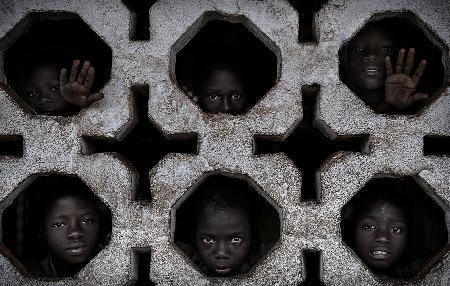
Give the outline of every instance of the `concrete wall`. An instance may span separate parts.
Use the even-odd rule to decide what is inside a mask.
[[[450,88],[417,116],[392,116],[376,114],[354,95],[339,79],[338,50],[373,14],[388,11],[412,11],[445,46],[444,61],[449,62],[448,48],[450,44],[450,5],[446,0],[434,1],[418,0],[378,1],[331,0],[317,15],[318,43],[298,44],[298,15],[288,2],[279,0],[190,1],[160,0],[150,9],[150,41],[129,41],[129,11],[120,1],[104,0],[22,0],[0,2],[0,39],[4,36],[31,11],[67,11],[77,13],[113,50],[111,79],[102,90],[106,97],[73,117],[63,118],[33,115],[24,111],[5,90],[0,89],[0,135],[22,135],[24,139],[24,154],[21,158],[0,156],[0,209],[4,210],[36,174],[54,172],[77,175],[111,208],[113,225],[111,242],[74,278],[53,282],[24,277],[5,256],[0,256],[0,285],[124,285],[136,276],[131,253],[131,247],[149,247],[151,251],[151,278],[157,285],[298,285],[304,278],[302,249],[322,250],[322,279],[326,285],[393,285],[374,276],[342,242],[339,229],[340,209],[375,174],[417,175],[432,193],[450,206],[450,157],[423,156],[423,136],[427,134],[450,136]],[[230,279],[208,278],[197,271],[171,242],[170,209],[207,172],[220,172],[246,175],[282,209],[282,233],[279,245],[248,274]],[[215,11],[226,18],[241,14],[248,19],[247,27],[251,30],[277,54],[280,64],[278,84],[246,115],[237,116],[225,115],[215,116],[204,114],[177,86],[174,75],[175,55],[205,22],[202,16],[207,11]],[[322,166],[320,177],[321,200],[318,205],[300,201],[301,174],[289,158],[282,154],[253,156],[253,135],[286,136],[302,118],[300,86],[317,82],[321,87],[316,123],[330,136],[370,134],[367,153],[337,153]],[[199,151],[197,155],[169,154],[150,172],[152,204],[142,204],[130,199],[136,177],[131,168],[114,154],[82,155],[82,136],[113,137],[121,139],[133,122],[134,107],[130,87],[135,84],[148,84],[150,88],[149,117],[167,136],[176,137],[188,133],[198,133]],[[415,285],[450,285],[450,258],[447,254],[429,274]],[[0,47],[3,51],[15,38],[14,32]]]

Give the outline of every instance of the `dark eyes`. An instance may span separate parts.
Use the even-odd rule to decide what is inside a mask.
[[[403,232],[403,228],[398,226],[393,226],[392,228],[391,226],[391,231],[396,234],[399,234]]]
[[[231,99],[234,100],[239,100],[241,98],[241,94],[238,92],[233,92],[231,95]]]
[[[40,92],[38,91],[32,91],[27,93],[28,97],[36,97],[40,96]],[[57,85],[50,88],[50,92],[54,94],[60,92],[59,85]]]
[[[216,93],[209,93],[211,94],[207,94],[207,96],[208,100],[215,101],[221,101],[224,96],[224,95]],[[230,99],[234,101],[240,100],[242,96],[240,92],[236,91],[235,91],[230,94]]]
[[[233,237],[230,241],[231,244],[236,245],[240,245],[243,241],[244,240],[240,237]]]
[[[359,46],[360,47],[354,47],[352,50],[354,53],[361,54],[365,52],[367,50],[363,47]],[[393,48],[389,46],[383,46],[385,47],[381,47],[381,51],[385,53],[391,53],[393,52]]]
[[[231,244],[236,246],[242,244],[243,240],[243,238],[239,237],[234,237],[229,240],[230,244]],[[216,240],[210,237],[203,237],[201,242],[207,245],[211,245],[216,243]]]
[[[205,244],[213,244],[215,243],[214,239],[213,239],[210,237],[204,237],[203,239],[202,237],[202,242]]]
[[[91,218],[85,218],[80,221],[84,224],[94,224],[96,223],[95,219]]]
[[[392,226],[390,229],[392,233],[396,234],[400,234],[401,233],[404,231],[403,227],[399,226]],[[376,230],[376,226],[372,224],[364,224],[361,226],[363,230],[367,231],[371,231]]]
[[[362,224],[362,229],[366,230],[367,231],[375,230],[376,229],[374,225],[370,224],[364,224],[363,226]]]
[[[53,93],[55,93],[59,92],[59,86],[58,85],[53,87],[49,90]]]
[[[212,94],[208,94],[207,96],[209,100],[215,101],[220,99],[221,96],[219,94],[213,93]]]
[[[97,223],[97,221],[93,218],[92,218],[86,217],[88,218],[83,218],[80,220],[81,224],[88,225],[92,225]],[[56,229],[60,229],[68,226],[67,222],[56,222],[52,224],[51,223],[51,227]]]
[[[353,51],[359,54],[361,54],[364,50],[364,48],[362,47],[355,47],[354,46]]]
[[[28,93],[28,97],[36,97],[40,94],[36,91],[33,91]]]
[[[55,223],[54,223],[50,226],[53,228],[57,228],[57,229],[67,226],[67,224],[63,222],[57,222]]]

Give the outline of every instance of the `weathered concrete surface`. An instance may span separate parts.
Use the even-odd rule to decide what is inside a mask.
[[[408,10],[415,14],[449,47],[450,8],[447,1],[361,1],[331,0],[318,15],[319,44],[297,44],[298,23],[296,11],[285,1],[251,1],[161,0],[150,9],[150,42],[130,42],[129,37],[129,12],[120,1],[100,0],[45,0],[23,0],[19,1],[3,1],[0,5],[0,39],[30,12],[51,10],[75,12],[112,48],[113,56],[111,79],[103,89],[105,98],[73,117],[66,119],[32,115],[23,111],[4,91],[0,91],[0,135],[21,134],[24,138],[24,154],[22,158],[0,157],[0,189],[1,211],[7,206],[33,174],[53,172],[78,175],[111,209],[113,222],[111,243],[102,251],[74,278],[53,282],[23,277],[6,258],[0,256],[0,285],[124,285],[135,277],[131,263],[131,247],[151,247],[151,279],[159,285],[297,285],[304,279],[302,250],[309,248],[322,250],[322,276],[326,285],[392,285],[373,276],[342,242],[339,231],[340,208],[373,176],[381,173],[399,175],[417,174],[448,205],[450,201],[450,158],[423,157],[422,147],[424,134],[450,135],[450,102],[449,89],[418,117],[377,115],[367,107],[340,81],[338,73],[338,50],[375,12]],[[171,242],[170,209],[205,172],[221,172],[246,175],[252,179],[262,191],[282,208],[282,232],[280,244],[248,274],[231,279],[205,278]],[[227,17],[243,15],[249,28],[278,55],[280,66],[278,83],[248,114],[240,116],[206,115],[180,91],[174,79],[174,55],[200,28],[201,18],[205,11],[215,11]],[[302,118],[300,86],[317,82],[322,86],[316,121],[327,133],[342,135],[370,134],[369,154],[338,153],[322,167],[321,182],[322,202],[317,205],[300,202],[301,175],[292,162],[282,154],[253,156],[253,134],[286,136]],[[150,84],[149,116],[166,135],[174,137],[194,132],[199,134],[199,155],[169,154],[150,173],[153,201],[149,206],[131,200],[135,177],[133,171],[114,154],[81,155],[82,135],[120,138],[132,123],[132,101],[129,90],[132,84]],[[448,256],[417,285],[450,285],[450,260]]]

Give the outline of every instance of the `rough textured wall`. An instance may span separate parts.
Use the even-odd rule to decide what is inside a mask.
[[[204,0],[190,1],[161,0],[152,6],[150,12],[150,41],[129,41],[129,10],[119,1],[103,0],[53,1],[22,0],[0,2],[0,39],[4,36],[31,11],[68,11],[77,13],[113,50],[111,79],[103,89],[106,98],[68,119],[33,115],[24,111],[4,89],[0,90],[0,135],[22,135],[24,140],[23,158],[0,156],[0,209],[4,210],[35,174],[54,172],[77,175],[111,208],[113,224],[111,242],[74,278],[53,282],[24,277],[5,256],[0,257],[0,285],[124,285],[136,276],[132,262],[131,247],[151,247],[151,280],[160,285],[298,285],[304,278],[302,249],[322,250],[322,280],[327,285],[393,285],[375,277],[342,242],[339,228],[340,208],[375,174],[418,175],[432,193],[441,198],[447,213],[450,202],[450,158],[423,155],[423,136],[427,134],[450,136],[450,88],[417,116],[390,116],[376,114],[366,106],[340,81],[338,71],[338,49],[375,13],[387,11],[412,11],[448,47],[450,43],[450,8],[447,0],[361,1],[331,0],[319,13],[317,19],[319,38],[318,44],[299,44],[297,40],[298,30],[298,14],[286,1],[208,1]],[[197,271],[171,242],[171,208],[205,173],[220,172],[246,175],[282,209],[282,233],[279,245],[248,274],[232,279],[207,278]],[[248,18],[246,26],[277,54],[280,63],[278,84],[245,116],[206,115],[177,87],[174,74],[175,55],[205,22],[202,16],[206,11],[215,11],[227,17],[242,15]],[[322,166],[320,177],[321,200],[318,205],[300,201],[301,173],[284,154],[253,156],[253,135],[287,136],[302,118],[300,86],[317,82],[321,87],[316,123],[331,136],[370,134],[367,153],[337,153]],[[149,117],[168,136],[175,137],[188,133],[197,133],[199,140],[198,155],[169,154],[150,172],[152,204],[142,204],[131,199],[135,177],[132,169],[114,154],[82,155],[82,136],[114,137],[121,139],[133,122],[133,100],[129,88],[134,84],[148,84],[150,88]],[[447,254],[425,278],[413,285],[450,285],[450,258]],[[445,62],[449,61],[448,49],[444,54]]]

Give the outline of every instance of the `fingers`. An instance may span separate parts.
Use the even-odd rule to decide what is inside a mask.
[[[67,70],[66,68],[62,68],[60,74],[60,86],[63,86],[67,84]]]
[[[91,88],[94,78],[95,73],[95,69],[92,67],[90,67],[87,73],[87,74],[86,78],[84,82],[84,86],[89,89]]]
[[[69,82],[73,83],[74,82],[75,82],[78,69],[80,62],[80,60],[74,60],[72,66],[70,74]]]
[[[87,61],[84,61],[82,68],[78,76],[77,81],[78,84],[83,84],[84,80],[85,81],[88,71],[90,67],[90,62],[86,60]]]
[[[401,48],[399,51],[398,57],[396,65],[396,74],[398,74],[402,73],[404,61],[405,53],[405,49]]]
[[[414,58],[415,52],[414,48],[410,48],[406,59],[406,65],[405,63],[403,74],[410,76],[412,68],[413,68],[414,62]]]
[[[426,60],[422,60],[419,64],[416,70],[412,76],[412,81],[417,85],[420,80],[420,79],[422,76],[426,66]]]
[[[392,64],[389,56],[388,55],[385,59],[386,69],[387,73],[387,77],[388,76],[394,75],[393,74]]]

